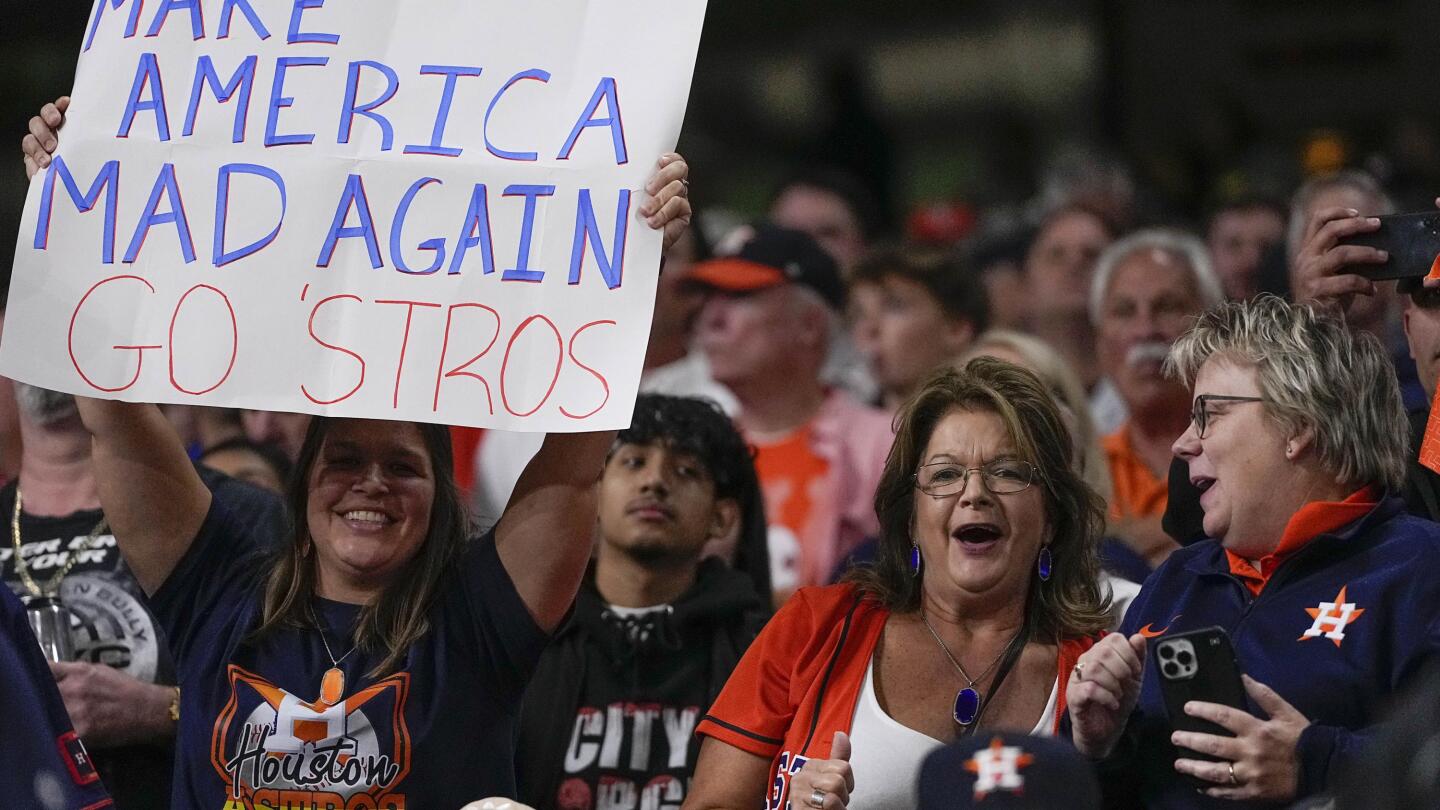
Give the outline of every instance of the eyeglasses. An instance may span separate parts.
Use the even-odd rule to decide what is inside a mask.
[[[914,476],[918,488],[927,495],[938,497],[960,494],[965,490],[972,472],[980,472],[985,486],[992,494],[1013,494],[1024,490],[1033,484],[1037,470],[1032,464],[1021,460],[1004,459],[991,462],[976,468],[968,468],[949,462],[939,462],[919,466]]]
[[[1196,428],[1198,438],[1205,438],[1210,416],[1208,405],[1212,402],[1264,402],[1263,398],[1257,397],[1221,395],[1211,394],[1198,395],[1194,400],[1192,411],[1192,421]]]

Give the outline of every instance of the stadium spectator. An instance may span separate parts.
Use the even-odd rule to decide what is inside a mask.
[[[1317,794],[1332,786],[1332,777],[1367,746],[1384,705],[1437,649],[1440,582],[1422,562],[1440,552],[1440,526],[1408,516],[1397,493],[1405,476],[1405,415],[1388,358],[1378,340],[1310,307],[1263,296],[1248,303],[1228,303],[1209,311],[1174,346],[1168,363],[1196,394],[1191,425],[1173,446],[1202,493],[1206,539],[1176,551],[1148,580],[1121,628],[1081,657],[1070,683],[1070,714],[1076,748],[1101,763],[1107,807],[1230,807],[1232,799],[1282,804]],[[1243,709],[1193,701],[1184,710],[1225,730],[1218,734],[1171,732],[1155,667],[1145,661],[1147,639],[1212,626],[1228,630],[1250,701]]]
[[[892,413],[939,367],[959,355],[988,324],[984,284],[964,267],[957,256],[940,250],[901,247],[878,250],[860,262],[850,279],[850,295],[863,289],[868,294],[857,318],[850,323],[854,342],[869,365],[871,373],[881,388],[881,406]]]
[[[293,461],[297,459],[311,418],[309,414],[256,410],[241,410],[240,418],[246,436],[251,442],[274,445]]]
[[[86,399],[79,406],[95,447],[94,464],[102,505],[129,565],[165,631],[182,683],[173,799],[179,807],[221,806],[233,792],[285,792],[286,801],[328,801],[339,791],[348,797],[403,794],[412,806],[458,806],[479,796],[514,794],[513,729],[522,690],[547,640],[572,603],[589,553],[596,479],[612,434],[552,435],[528,468],[500,524],[472,542],[460,497],[452,482],[449,433],[441,426],[331,418],[311,419],[287,497],[293,529],[274,553],[258,559],[247,551],[266,534],[249,505],[207,489],[156,406]],[[667,248],[689,221],[685,162],[677,155],[666,155],[645,186],[651,198],[641,209],[651,227],[664,230]],[[292,784],[286,774],[310,774],[344,758],[319,797]],[[345,731],[367,725],[366,743]]]
[[[1118,235],[1114,227],[1101,215],[1084,206],[1070,205],[1057,209],[1044,218],[1025,256],[1024,277],[1029,307],[1025,329],[1059,350],[1078,375],[1092,397],[1091,410],[1100,431],[1109,433],[1123,418],[1123,404],[1112,387],[1102,383],[1095,341],[1095,334],[1089,311],[1089,298],[1094,265],[1100,254]]]
[[[1418,373],[1418,379],[1424,390],[1427,407],[1409,411],[1412,452],[1419,453],[1430,417],[1440,373],[1440,288],[1423,286],[1417,279],[1407,279],[1396,284],[1404,299],[1403,324],[1410,352]],[[1412,514],[1440,522],[1440,473],[1421,464],[1417,456],[1409,463],[1404,496]]]
[[[92,755],[94,767],[121,808],[168,807],[175,731],[176,673],[154,617],[144,606],[140,587],[124,561],[102,511],[90,453],[90,440],[70,395],[15,383],[23,447],[18,477],[0,490],[0,511],[12,535],[0,555],[0,573],[7,587],[38,610],[42,603],[57,602],[71,650],[65,660],[50,665],[75,729]]]
[[[538,807],[679,805],[692,775],[700,743],[693,730],[769,614],[769,595],[718,558],[702,556],[707,543],[745,527],[764,538],[763,506],[749,451],[723,412],[710,402],[649,394],[639,396],[630,428],[620,432],[606,462],[599,486],[597,549],[571,615],[542,655],[522,706],[517,749],[518,797]]]
[[[25,607],[10,590],[0,587],[0,684],[0,715],[5,718],[4,766],[0,768],[0,792],[9,806],[47,810],[105,810],[115,807],[85,746],[76,733],[47,664],[29,624]],[[166,807],[163,802],[149,807]]]
[[[1349,297],[1370,295],[1379,285],[1352,271],[1356,267],[1384,262],[1386,257],[1371,247],[1339,244],[1338,240],[1350,235],[1372,231],[1379,223],[1373,218],[1359,216],[1354,209],[1335,208],[1318,211],[1300,254],[1304,274],[1310,281],[1310,295],[1318,304],[1338,307]],[[1422,387],[1421,405],[1409,408],[1412,455],[1419,451],[1435,394],[1437,378],[1440,374],[1440,288],[1416,279],[1406,279],[1396,283],[1396,289],[1403,297],[1402,325],[1410,357],[1417,372],[1417,384]],[[1408,468],[1405,497],[1411,513],[1434,520],[1440,519],[1440,475],[1419,463],[1413,456]]]
[[[860,404],[843,391],[827,385],[822,372],[839,323],[845,293],[834,262],[806,233],[762,224],[736,254],[696,265],[691,280],[711,289],[698,325],[698,343],[707,355],[715,380],[729,389],[739,402],[738,426],[756,450],[755,463],[765,495],[773,585],[778,605],[798,587],[827,583],[834,567],[879,526],[869,505],[892,438],[888,416]]]
[[[283,493],[285,484],[290,475],[291,461],[279,448],[273,445],[254,443],[242,437],[237,437],[210,447],[201,453],[197,461],[210,468],[236,479],[279,494]]]
[[[1219,303],[1224,297],[1203,244],[1192,235],[1169,229],[1149,229],[1136,232],[1111,245],[1098,260],[1091,290],[1091,314],[1097,331],[1100,362],[1106,375],[1120,395],[1129,416],[1122,426],[1102,439],[1113,488],[1109,504],[1110,530],[1154,568],[1176,547],[1160,526],[1167,499],[1167,477],[1172,457],[1171,446],[1189,420],[1189,391],[1182,385],[1164,375],[1163,364],[1172,344],[1206,307]]]
[[[801,231],[811,236],[836,262],[842,277],[847,277],[864,257],[878,233],[880,216],[873,197],[860,182],[842,171],[833,169],[810,169],[796,172],[778,186],[771,200],[768,216],[769,220],[780,227]]]
[[[844,584],[801,591],[777,613],[752,645],[699,729],[706,736],[687,808],[786,807],[914,807],[918,772],[925,755],[953,739],[1004,727],[1053,736],[1066,702],[1064,687],[1074,660],[1109,623],[1108,605],[1098,593],[1095,548],[1103,522],[1101,501],[1078,475],[1065,422],[1044,385],[1029,371],[991,358],[978,358],[961,371],[947,370],[932,377],[898,417],[896,441],[874,502],[882,524],[882,548],[874,567],[859,570]]]
[[[1377,181],[1365,172],[1348,170],[1310,180],[1293,195],[1287,235],[1291,287],[1296,301],[1316,301],[1341,307],[1349,326],[1375,334],[1389,351],[1407,409],[1414,410],[1428,406],[1405,342],[1394,284],[1374,284],[1357,275],[1335,276],[1339,268],[1324,255],[1341,233],[1322,227],[1328,222],[1350,218],[1372,221],[1376,217],[1395,213],[1395,205]],[[1379,225],[1360,225],[1367,230]]]
[[[1023,268],[1026,253],[1033,236],[1022,228],[997,225],[984,232],[963,249],[968,263],[979,276],[985,286],[991,328],[1018,330],[1025,326],[1028,308],[1028,299]]]
[[[842,169],[815,167],[797,171],[778,186],[771,200],[768,217],[773,224],[807,233],[836,263],[842,279],[846,281],[860,261],[866,256],[882,229],[883,213],[872,191],[856,178]],[[865,362],[844,333],[836,335],[829,352],[830,379],[862,402],[875,402],[880,394],[879,386],[871,376]],[[748,240],[748,229],[741,227],[727,239],[738,236]],[[734,253],[734,248],[721,252]]]
[[[991,330],[980,336],[958,360],[961,367],[976,357],[991,357],[1013,363],[1034,373],[1048,389],[1065,421],[1069,434],[1075,443],[1074,458],[1078,471],[1090,487],[1107,503],[1111,488],[1108,468],[1086,406],[1086,398],[1078,379],[1055,350],[1033,336],[1005,330]],[[1101,569],[1101,593],[1111,596],[1112,627],[1118,627],[1130,603],[1139,590],[1139,585],[1149,573],[1150,567],[1117,538],[1103,537],[1099,549]]]
[[[1267,253],[1285,243],[1287,210],[1280,203],[1261,196],[1240,196],[1223,202],[1210,213],[1206,233],[1206,244],[1226,297],[1232,300],[1247,300],[1261,292],[1259,275]]]

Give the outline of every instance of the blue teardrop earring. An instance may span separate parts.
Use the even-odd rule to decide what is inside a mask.
[[[912,543],[912,553],[910,563],[912,571],[911,572],[912,577],[917,577],[920,575],[922,566],[922,558],[918,548],[918,544]]]
[[[1037,561],[1038,576],[1042,582],[1049,581],[1052,571],[1052,556],[1048,546],[1043,546],[1039,553]]]

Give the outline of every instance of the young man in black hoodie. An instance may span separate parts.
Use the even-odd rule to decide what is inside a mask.
[[[685,796],[698,752],[694,728],[767,618],[770,598],[763,543],[765,520],[751,454],[727,417],[708,401],[645,394],[638,399],[631,427],[619,433],[600,480],[597,552],[568,623],[558,631],[533,676],[523,704],[516,757],[519,799],[542,810],[678,808]],[[756,574],[742,573],[702,550],[738,534],[739,558]]]

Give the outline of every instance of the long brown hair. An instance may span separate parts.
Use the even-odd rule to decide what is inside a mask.
[[[370,673],[374,678],[395,670],[402,664],[410,646],[431,630],[428,612],[443,578],[468,541],[469,521],[453,477],[453,457],[448,427],[414,422],[422,437],[434,476],[434,495],[426,537],[416,554],[378,598],[362,608],[355,621],[355,645],[368,653],[383,651],[386,657]],[[263,598],[261,624],[250,637],[254,641],[282,627],[315,628],[310,602],[317,582],[316,561],[307,521],[310,473],[335,419],[327,417],[312,418],[287,488],[285,497],[289,521],[288,542],[278,549],[269,567]]]
[[[1039,641],[1092,635],[1110,626],[1109,599],[1099,595],[1097,547],[1104,528],[1104,502],[1075,470],[1072,439],[1050,392],[1033,373],[1019,366],[990,357],[978,357],[960,369],[939,370],[902,408],[896,418],[896,434],[874,500],[881,533],[875,563],[855,569],[847,578],[897,614],[918,611],[921,597],[920,579],[911,575],[910,559],[916,490],[914,473],[936,425],[952,410],[965,409],[993,412],[1003,420],[1021,458],[1036,466],[1046,512],[1053,531],[1051,578],[1043,584],[1032,570],[1026,607],[1026,623]]]

